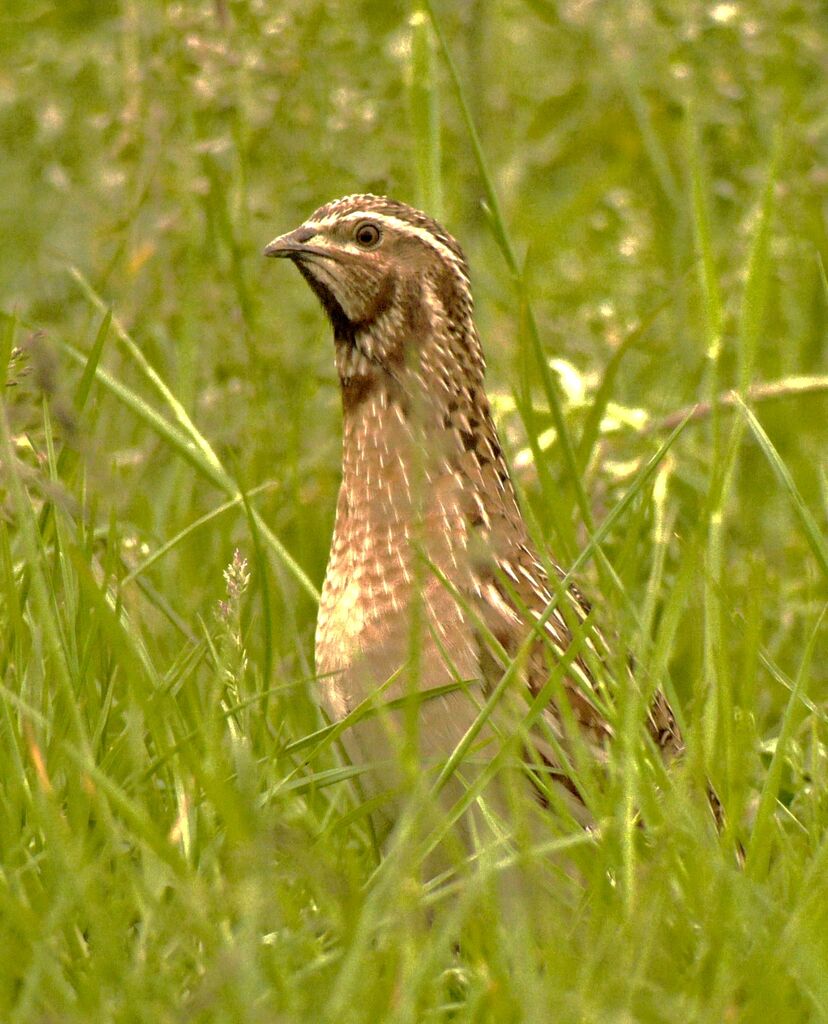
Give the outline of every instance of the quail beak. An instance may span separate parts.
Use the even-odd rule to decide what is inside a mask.
[[[307,244],[311,238],[316,237],[316,231],[310,228],[300,227],[293,231],[277,237],[264,248],[264,256],[276,258],[282,257],[294,259],[300,259],[304,256],[332,257],[331,253],[324,248]]]

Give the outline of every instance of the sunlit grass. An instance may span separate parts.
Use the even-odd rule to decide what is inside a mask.
[[[828,1005],[828,758],[826,754],[826,326],[828,314],[821,179],[826,84],[817,67],[828,33],[815,4],[641,6],[617,19],[600,6],[534,3],[371,7],[347,14],[319,4],[58,8],[36,3],[10,11],[0,47],[12,72],[0,81],[1,327],[0,516],[0,771],[0,1016],[3,1020],[398,1021],[817,1020]],[[326,326],[300,281],[260,258],[263,243],[329,198],[359,189],[387,191],[439,213],[470,258],[494,404],[532,531],[591,596],[601,631],[624,639],[610,670],[621,679],[631,653],[639,689],[623,688],[615,709],[618,736],[605,771],[574,757],[595,825],[585,832],[563,806],[542,818],[518,788],[496,799],[488,774],[473,769],[475,747],[519,669],[519,657],[492,695],[455,680],[481,708],[478,721],[447,764],[420,778],[402,754],[406,811],[381,851],[358,768],[339,749],[344,728],[385,712],[381,693],[331,727],[314,706],[313,629],[339,474],[338,399]],[[688,753],[666,773],[641,741],[636,721],[654,689],[667,692],[683,725]],[[539,717],[543,698],[524,708],[494,767],[508,767],[516,739]],[[703,797],[707,777],[724,801],[728,827],[717,836]],[[480,828],[471,846],[456,843],[455,822],[473,812]]]

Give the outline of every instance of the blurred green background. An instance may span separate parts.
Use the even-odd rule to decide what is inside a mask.
[[[78,267],[173,389],[220,454],[234,460],[246,487],[274,478],[280,485],[261,507],[281,538],[317,583],[323,570],[338,460],[337,396],[326,329],[310,295],[290,273],[261,259],[263,244],[329,198],[369,189],[418,203],[417,163],[422,140],[411,125],[411,10],[402,3],[28,3],[5,4],[0,81],[0,235],[2,306],[57,339],[87,347],[93,311],[66,266]],[[776,142],[781,150],[766,308],[759,329],[755,380],[825,371],[826,303],[819,255],[825,253],[826,132],[825,13],[820,3],[539,3],[447,3],[442,14],[514,243],[528,262],[531,295],[546,350],[571,362],[589,386],[630,328],[664,307],[643,342],[625,356],[613,399],[658,416],[703,397],[707,339],[689,192],[688,111],[692,110],[707,170],[715,263],[722,297],[723,387],[735,383],[733,336],[752,229]],[[480,210],[483,190],[466,133],[443,68],[435,61],[433,80],[440,106],[443,219],[467,250],[494,388],[507,392],[516,384],[518,313],[514,288]],[[122,521],[132,522],[138,542],[163,541],[208,499],[185,469],[114,403],[106,403],[88,442]],[[747,451],[751,499],[732,523],[748,553],[759,544],[782,580],[802,577],[802,551],[787,551],[785,517],[762,459]],[[767,425],[809,499],[816,500],[825,435],[825,397],[769,407]],[[171,555],[190,584],[175,600],[185,615],[199,609],[221,582],[217,570],[232,550],[233,523],[226,519]],[[113,344],[104,361],[117,377],[133,371]]]
[[[10,941],[23,952],[4,978],[6,1019],[272,1019],[323,1019],[355,982],[342,966],[372,946],[349,945],[368,871],[360,845],[340,835],[320,852],[306,837],[292,869],[271,866],[273,823],[250,812],[244,858],[219,853],[239,838],[225,818],[237,796],[199,780],[192,805],[211,806],[183,877],[155,888],[143,854],[156,820],[162,846],[196,766],[177,762],[184,736],[206,730],[205,751],[224,749],[206,727],[210,701],[171,711],[166,741],[144,698],[124,689],[136,656],[173,702],[223,664],[245,699],[287,686],[247,722],[249,807],[267,807],[263,768],[275,746],[319,725],[308,686],[316,602],[276,549],[280,543],[317,588],[323,577],[340,469],[339,399],[328,329],[313,297],[291,268],[262,259],[263,245],[329,199],[355,191],[378,191],[429,209],[459,239],[469,260],[493,395],[510,456],[542,533],[564,562],[585,542],[584,524],[530,352],[529,307],[555,371],[594,521],[602,521],[687,407],[741,385],[794,484],[781,484],[771,458],[732,409],[691,421],[662,466],[660,491],[636,494],[634,518],[610,531],[605,548],[633,604],[644,607],[704,759],[739,821],[752,821],[789,695],[827,596],[824,553],[828,403],[828,74],[828,13],[820,0],[628,0],[463,0],[433,4],[474,122],[521,276],[504,262],[467,123],[426,11],[395,0],[218,0],[203,2],[6,0],[0,13],[0,305],[16,347],[6,398],[10,443],[32,516],[27,534],[6,457],[3,497],[6,739],[15,784],[3,820]],[[774,837],[797,851],[735,900],[738,928],[682,929],[672,949],[643,953],[653,990],[639,1002],[624,953],[605,975],[618,923],[609,909],[570,943],[594,952],[559,1020],[746,1020],[826,1018],[817,924],[799,967],[777,968],[771,931],[825,849],[825,715],[828,669],[823,635],[807,668],[809,711],[792,723]],[[78,899],[103,919],[111,905],[121,928],[104,977],[80,966],[95,928],[56,906],[63,871],[98,871],[100,850],[89,840],[57,840],[64,866],[41,875],[51,847],[30,802],[47,775],[65,810],[88,798],[60,746],[67,736],[93,759],[144,823],[107,838],[141,863]],[[523,1006],[515,980],[474,930],[465,937],[473,966],[453,967],[450,942],[399,996],[400,976],[379,945],[375,999],[351,1005],[349,1019],[436,1019],[527,1019],[571,977],[561,965]],[[227,487],[197,469],[184,442],[153,429],[150,408],[176,425],[174,404],[153,385],[140,352],[215,451]],[[94,581],[106,580],[127,624],[121,637],[42,528],[50,508]],[[76,402],[82,367],[66,347],[88,353],[108,308],[115,314],[99,361],[116,388],[97,381],[82,412]],[[227,597],[223,573],[238,547],[254,568],[234,623],[216,625],[216,603]],[[261,539],[239,503],[194,529],[145,568],[144,561],[234,493],[241,486],[277,540]],[[209,917],[267,919],[277,894],[288,919],[232,942],[236,923],[209,943]],[[45,608],[69,657],[72,694],[54,698]],[[332,808],[297,794],[288,817],[327,821]],[[629,612],[608,596],[597,601],[604,621],[623,631]],[[294,973],[287,982],[275,967],[249,965],[274,945]],[[198,921],[192,948],[173,934],[183,908]],[[518,417],[512,395],[524,384],[537,402],[533,416]],[[71,472],[55,472],[50,446],[72,452]],[[304,957],[320,958],[313,985],[298,970]],[[582,588],[597,599],[599,578],[586,568]],[[633,935],[648,919],[643,917],[619,915]],[[159,910],[178,883],[190,895]],[[700,907],[711,880],[693,876]],[[169,1009],[197,992],[184,1017]],[[52,602],[36,597],[40,569]],[[745,964],[762,977],[751,995]],[[653,585],[653,545],[664,559]],[[563,902],[549,919],[571,921]],[[737,931],[741,953],[724,954]]]

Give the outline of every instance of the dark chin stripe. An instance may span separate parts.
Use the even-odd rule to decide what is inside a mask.
[[[332,325],[335,339],[341,341],[352,343],[356,329],[355,325],[349,320],[341,306],[330,289],[316,277],[302,261],[297,260],[296,265],[323,307]]]

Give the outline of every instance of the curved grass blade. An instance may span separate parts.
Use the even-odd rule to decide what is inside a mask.
[[[802,526],[808,543],[817,562],[824,575],[828,580],[828,543],[798,489],[789,470],[755,415],[738,396],[734,396],[744,419],[759,445],[783,489],[787,494]]]
[[[97,380],[102,384],[136,415],[141,419],[175,452],[183,458],[216,487],[221,490],[233,501],[243,502],[240,490],[231,476],[216,458],[215,462],[204,455],[201,445],[168,420],[135,392],[117,380],[103,368],[97,367],[95,372]],[[297,581],[314,601],[319,601],[319,593],[305,572],[264,521],[258,512],[253,509],[252,513],[262,537],[279,560],[283,562]],[[62,342],[61,347],[75,362],[85,363],[85,355],[66,342]]]

